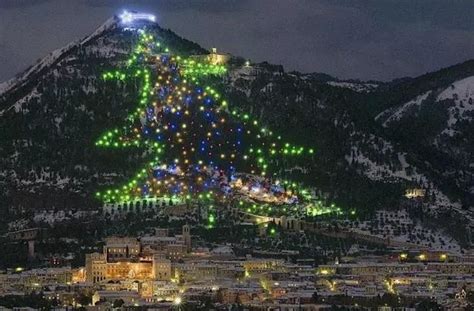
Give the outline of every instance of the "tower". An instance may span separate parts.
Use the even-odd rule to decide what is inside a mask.
[[[182,230],[183,239],[186,246],[186,251],[189,252],[191,251],[191,240],[190,229],[189,225],[183,225]]]
[[[35,241],[33,240],[28,240],[28,259],[32,260],[34,259],[36,255],[35,254]]]

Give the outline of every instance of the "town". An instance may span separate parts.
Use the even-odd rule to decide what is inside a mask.
[[[354,248],[346,256],[336,257],[332,263],[315,265],[314,260],[301,258],[291,261],[288,251],[280,251],[270,255],[256,257],[250,254],[236,255],[231,243],[215,245],[211,248],[199,246],[194,239],[190,225],[183,225],[180,232],[172,235],[168,228],[154,228],[146,235],[135,237],[110,236],[105,238],[100,252],[86,253],[83,266],[73,267],[65,262],[51,261],[48,266],[26,270],[22,267],[7,270],[0,274],[0,302],[13,301],[13,297],[33,297],[53,307],[83,307],[89,310],[99,310],[115,307],[151,307],[165,310],[179,306],[190,308],[217,308],[230,305],[251,310],[267,310],[275,308],[279,310],[328,310],[334,305],[358,305],[367,307],[378,306],[382,302],[387,306],[382,310],[390,310],[390,306],[414,306],[421,302],[442,306],[465,306],[471,301],[474,287],[474,254],[461,255],[437,251],[405,251],[394,247],[383,255],[379,255]]]

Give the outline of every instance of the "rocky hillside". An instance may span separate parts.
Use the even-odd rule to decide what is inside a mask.
[[[321,194],[345,208],[358,210],[361,218],[381,209],[395,209],[408,203],[403,194],[407,188],[425,188],[427,195],[415,203],[435,222],[441,218],[446,227],[454,226],[467,243],[473,214],[473,156],[472,125],[474,81],[474,62],[465,63],[414,79],[403,79],[390,83],[350,81],[340,81],[324,74],[287,73],[282,67],[266,63],[246,65],[237,57],[231,60],[228,77],[211,81],[225,92],[230,105],[258,117],[262,123],[304,145],[314,146],[317,155],[313,163],[303,163],[282,173],[316,187]],[[136,33],[123,28],[113,17],[89,36],[52,53],[15,78],[0,85],[0,185],[3,189],[0,200],[0,209],[11,216],[19,210],[41,208],[71,209],[87,207],[96,208],[100,203],[94,200],[92,194],[103,185],[123,180],[132,175],[139,165],[141,154],[129,150],[112,152],[97,149],[93,143],[103,130],[118,125],[134,106],[136,84],[106,84],[100,79],[102,72],[115,68],[123,62],[136,40]],[[152,23],[146,26],[171,49],[183,55],[208,53],[202,47]]]

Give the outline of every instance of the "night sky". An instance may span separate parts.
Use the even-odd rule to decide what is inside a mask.
[[[126,9],[144,10],[156,14],[160,25],[165,28],[170,28],[180,35],[198,43],[207,48],[212,47],[257,61],[267,61],[285,66],[286,70],[297,70],[303,72],[324,72],[340,78],[386,80],[406,76],[414,76],[474,58],[474,0],[468,0],[270,0],[150,0],[134,1],[104,0],[0,0],[0,82],[10,78],[53,50],[90,33],[112,15]]]

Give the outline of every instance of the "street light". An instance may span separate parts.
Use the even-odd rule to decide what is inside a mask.
[[[182,298],[179,296],[178,296],[174,299],[173,304],[179,309],[177,310],[181,310]]]

